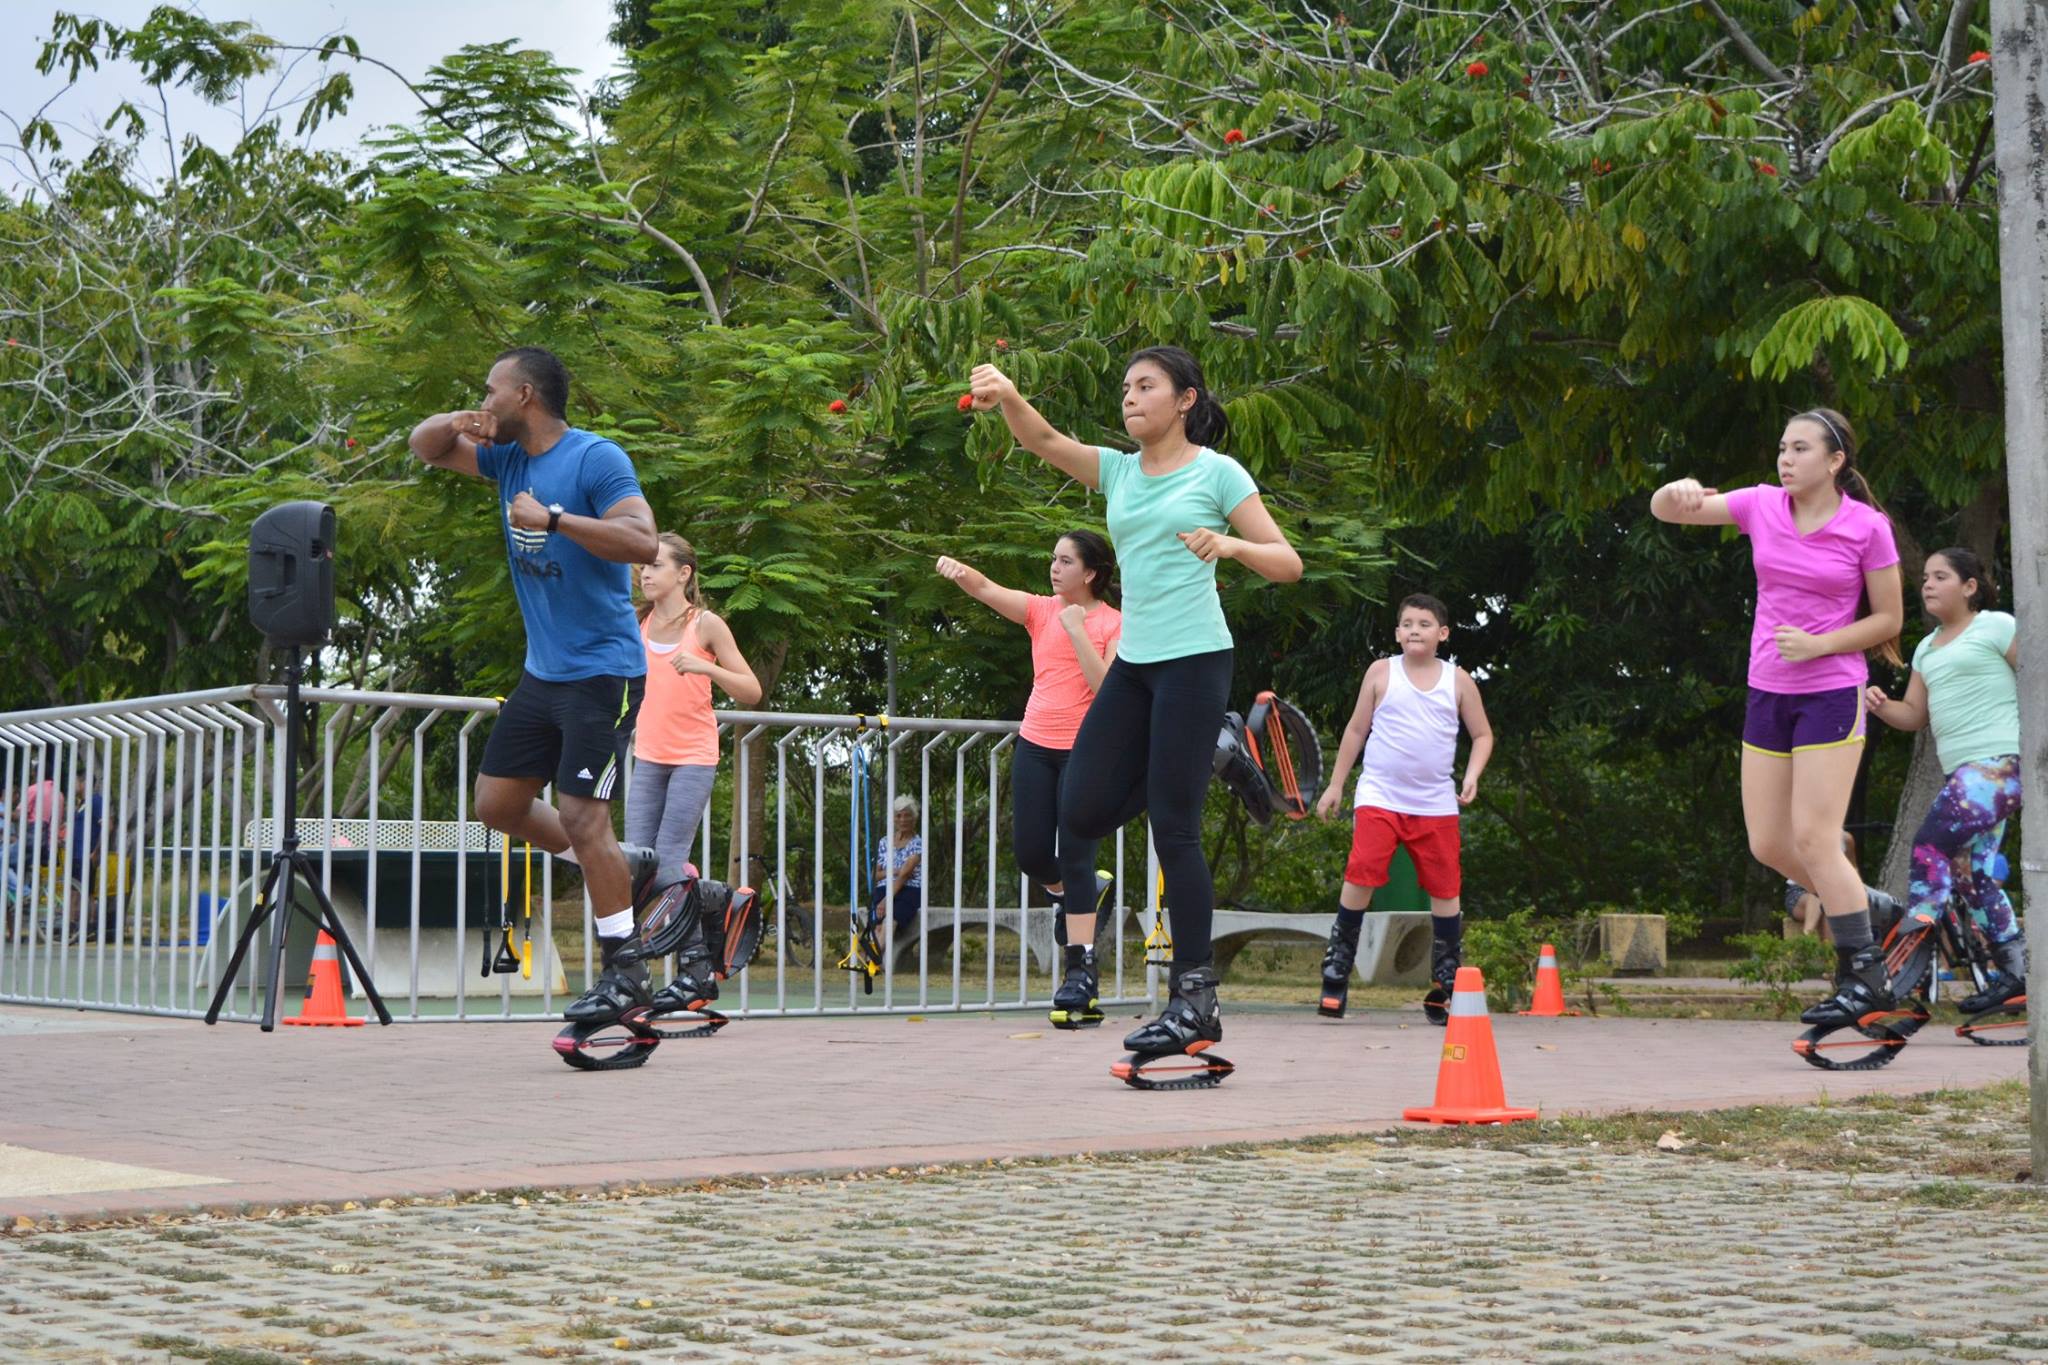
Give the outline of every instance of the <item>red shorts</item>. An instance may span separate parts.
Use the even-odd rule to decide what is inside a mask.
[[[1417,872],[1418,882],[1425,893],[1440,900],[1458,897],[1461,888],[1459,815],[1434,816],[1405,814],[1361,804],[1354,811],[1354,839],[1343,877],[1348,884],[1376,888],[1387,884],[1392,856],[1397,845],[1407,848]]]

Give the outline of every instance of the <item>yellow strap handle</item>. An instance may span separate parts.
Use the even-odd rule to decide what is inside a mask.
[[[529,841],[524,844],[524,924],[525,936],[521,950],[521,975],[524,980],[532,980],[532,932],[531,927],[533,892],[533,847]]]

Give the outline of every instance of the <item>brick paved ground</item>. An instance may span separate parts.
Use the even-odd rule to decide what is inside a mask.
[[[516,1200],[54,1234],[0,1241],[0,1295],[10,1361],[194,1359],[237,1365],[282,1362],[586,1360],[1258,1361],[1785,1361],[2039,1360],[2048,1357],[2048,1231],[2038,1202],[2015,1208],[1995,1189],[1895,1175],[1856,1179],[1662,1155],[1606,1155],[1583,1144],[1518,1152],[1454,1150],[1387,1136],[1320,1144],[946,1170],[873,1179],[800,1180],[600,1201]]]
[[[413,1025],[387,1029],[283,1030],[12,1008],[0,1024],[0,1227],[15,1219],[340,1200],[518,1187],[657,1181],[1280,1139],[1398,1127],[1401,1108],[1431,1100],[1441,1036],[1413,1011],[1374,1011],[1335,1023],[1292,1011],[1228,1013],[1225,1051],[1241,1069],[1218,1089],[1190,1094],[1137,1094],[1109,1078],[1124,1021],[1082,1034],[1061,1033],[1026,1015],[737,1022],[715,1039],[666,1044],[645,1068],[615,1075],[571,1072],[548,1049],[554,1025]],[[1501,1018],[1494,1020],[1510,1101],[1554,1114],[1640,1108],[1691,1108],[1981,1084],[2024,1075],[2025,1049],[1982,1049],[1931,1028],[1883,1073],[1832,1076],[1802,1065],[1788,1049],[1794,1026],[1744,1022]],[[140,1167],[208,1181],[165,1188],[133,1173],[32,1183],[35,1154]],[[8,1186],[8,1145],[25,1177]]]
[[[1335,1024],[1281,1012],[1233,1012],[1227,1049],[1244,1069],[1212,1093],[1145,1096],[1110,1081],[1116,1032],[1063,1035],[1020,1017],[751,1022],[703,1044],[671,1044],[639,1073],[588,1077],[553,1061],[546,1026],[425,1027],[304,1034],[26,1010],[0,1012],[0,1171],[1,1209],[0,1348],[4,1361],[203,1360],[219,1365],[544,1359],[1029,1361],[1273,1360],[2048,1360],[2048,1206],[2006,1182],[2025,1142],[2014,1098],[1990,1140],[1976,1119],[1882,1096],[2019,1077],[2025,1054],[1928,1035],[1882,1074],[1829,1077],[1795,1062],[1784,1025],[1661,1020],[1495,1020],[1511,1099],[1555,1114],[1787,1101],[1835,1126],[1748,1131],[1702,1115],[1696,1130],[1736,1135],[1677,1155],[1595,1141],[1607,1120],[1463,1140],[1408,1132],[1185,1152],[1159,1149],[1383,1129],[1431,1091],[1439,1034],[1406,1013],[1376,1012]],[[1832,1172],[1782,1168],[1782,1153],[1845,1152]],[[606,1181],[681,1183],[663,1192],[565,1193]],[[131,1218],[131,1225],[51,1231],[51,1216]],[[862,1165],[870,1175],[755,1178]],[[1873,1094],[1882,1112],[1812,1102]],[[482,1187],[489,1199],[420,1197]]]

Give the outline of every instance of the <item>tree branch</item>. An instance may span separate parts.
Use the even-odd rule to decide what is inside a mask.
[[[1717,0],[1701,0],[1703,5],[1722,27],[1735,47],[1748,62],[1774,83],[1789,83],[1790,77],[1769,58],[1746,32],[1722,7]]]

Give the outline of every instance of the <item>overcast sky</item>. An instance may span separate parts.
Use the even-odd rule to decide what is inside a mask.
[[[184,6],[217,21],[246,20],[279,41],[313,43],[337,31],[355,37],[365,56],[376,56],[417,80],[436,61],[464,45],[515,38],[521,47],[542,49],[580,72],[576,84],[584,89],[613,71],[620,54],[604,37],[614,17],[609,0],[194,0]],[[121,25],[139,25],[159,0],[0,0],[0,22],[8,35],[0,43],[0,191],[18,195],[22,178],[14,166],[16,129],[55,96],[49,112],[71,154],[84,146],[124,99],[152,110],[153,97],[132,65],[122,60],[83,72],[77,85],[66,92],[62,72],[43,77],[33,67],[56,11],[95,15]],[[376,125],[411,120],[419,108],[405,87],[387,73],[366,65],[353,68],[356,93],[348,117],[325,124],[309,141],[324,147],[350,147]],[[173,132],[230,144],[240,132],[245,110],[213,108],[182,90],[169,100]],[[312,85],[311,68],[259,86],[252,94],[251,121],[265,99],[290,100]],[[160,175],[169,155],[160,142],[148,153],[147,170]],[[296,110],[282,121],[289,134]]]

